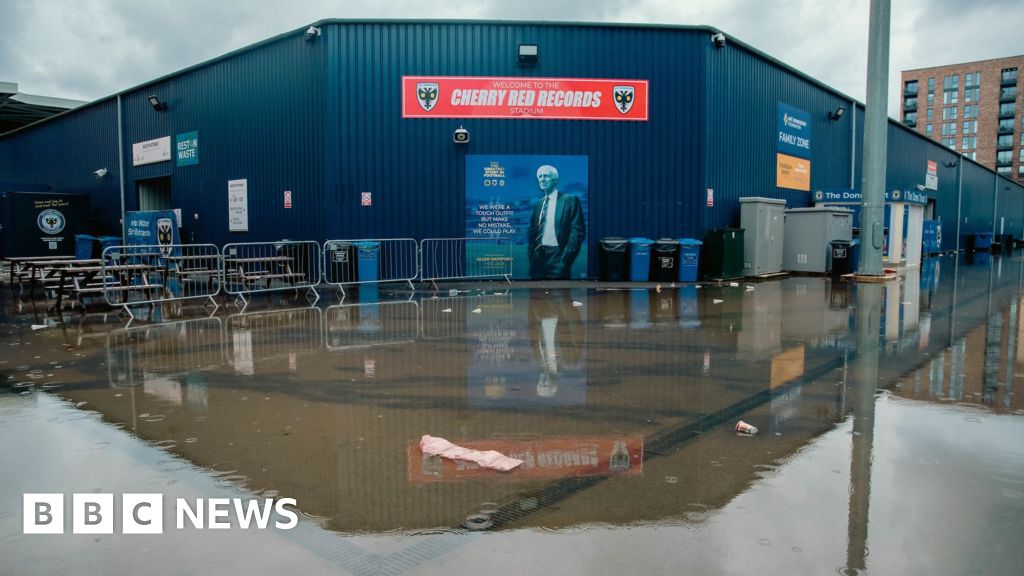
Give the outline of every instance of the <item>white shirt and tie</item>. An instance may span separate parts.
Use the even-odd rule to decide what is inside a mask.
[[[543,246],[558,247],[558,244],[555,225],[557,198],[558,195],[557,188],[545,196],[539,216],[538,224],[541,228],[541,233],[540,244]]]

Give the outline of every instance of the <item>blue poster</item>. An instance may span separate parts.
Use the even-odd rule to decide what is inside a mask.
[[[777,146],[777,152],[800,158],[811,159],[811,132],[810,115],[805,111],[778,101],[777,120],[778,131]]]
[[[130,246],[148,245],[155,246],[160,246],[160,251],[163,256],[180,256],[180,240],[175,212],[171,210],[162,210],[160,211],[129,211],[125,213],[126,223],[126,244]]]
[[[176,135],[175,143],[176,151],[176,166],[196,165],[199,164],[198,131],[194,131]]]
[[[588,157],[561,155],[466,155],[466,238],[502,237],[512,239],[512,277],[518,279],[570,279],[587,278],[588,188]],[[493,261],[497,256],[478,254],[469,248],[466,258],[471,261]]]

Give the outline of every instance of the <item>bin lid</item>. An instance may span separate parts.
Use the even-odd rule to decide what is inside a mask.
[[[100,239],[96,237],[91,235],[85,234],[78,234],[74,236],[78,240],[97,240]]]
[[[366,248],[379,247],[380,242],[376,241],[360,241],[356,242],[353,242],[354,245],[362,248]]]
[[[685,246],[700,246],[704,243],[700,240],[691,238],[679,238],[679,244]]]
[[[653,243],[652,239],[641,237],[636,237],[628,239],[631,244],[644,245],[649,245]]]
[[[656,244],[661,244],[678,245],[679,241],[675,239],[667,238],[660,238],[655,241]]]
[[[779,199],[763,197],[742,197],[738,199],[740,203],[759,203],[772,204],[785,205],[787,200],[783,199]]]
[[[833,239],[829,241],[831,245],[842,246],[852,246],[854,241],[850,240]]]
[[[853,210],[844,207],[834,206],[817,206],[813,207],[793,208],[786,209],[785,214],[798,213],[804,213],[827,212],[835,213],[852,214]]]
[[[120,241],[122,237],[118,236],[99,236],[96,238],[102,242],[119,241]]]

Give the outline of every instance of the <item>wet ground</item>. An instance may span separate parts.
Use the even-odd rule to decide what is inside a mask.
[[[292,294],[258,300],[241,314],[231,306],[208,319],[200,308],[125,324],[113,314],[47,313],[44,300],[22,301],[4,287],[0,355],[0,573],[285,573],[422,574],[1016,574],[1024,564],[1024,268],[1020,257],[937,258],[883,286],[802,277],[733,286],[652,286],[643,290],[582,284],[522,288],[491,284],[413,292],[388,288],[351,293],[344,303],[310,308]],[[163,535],[123,534],[119,507],[113,534],[72,534],[70,517],[63,535],[23,535],[24,493],[61,493],[70,512],[73,493],[112,493],[159,493],[165,502]],[[218,497],[251,500],[294,498],[299,520],[295,529],[176,528],[174,500]],[[423,456],[417,445],[423,433],[521,458],[524,466],[504,474]],[[739,419],[759,428],[753,437],[733,432]]]

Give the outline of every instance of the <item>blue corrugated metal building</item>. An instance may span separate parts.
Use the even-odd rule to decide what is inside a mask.
[[[217,243],[294,239],[462,237],[466,232],[466,154],[587,156],[589,169],[589,270],[594,274],[597,240],[603,236],[702,237],[707,230],[738,223],[740,196],[784,197],[791,208],[812,205],[812,190],[860,188],[864,106],[729,36],[721,46],[711,39],[718,31],[708,27],[465,21],[325,21],[313,24],[320,34],[297,29],[0,137],[0,182],[33,183],[56,191],[89,193],[93,201],[95,234],[118,233],[122,210],[171,207],[182,209],[182,241]],[[402,76],[647,80],[649,89],[647,121],[402,117]],[[924,182],[929,160],[937,165],[937,189],[924,191],[933,201],[929,213],[943,221],[948,247],[958,227],[961,236],[984,231],[1024,236],[1024,188],[892,121],[889,125],[887,189],[912,190]],[[809,191],[777,187],[776,160],[780,103],[805,112],[811,142]],[[228,181],[248,180],[248,232],[228,230]],[[171,159],[152,163],[133,162],[133,145],[170,137]],[[194,141],[198,162],[181,162],[175,158],[177,140]],[[524,65],[517,56],[521,44],[537,45],[538,61]],[[472,135],[469,144],[453,144],[453,131],[462,126]],[[167,107],[159,111],[146,99],[153,94]],[[362,206],[362,192],[372,192],[372,206]],[[837,120],[829,115],[840,106],[849,111]],[[291,192],[291,208],[285,208],[284,191]],[[93,173],[102,167],[109,173],[101,179]]]

